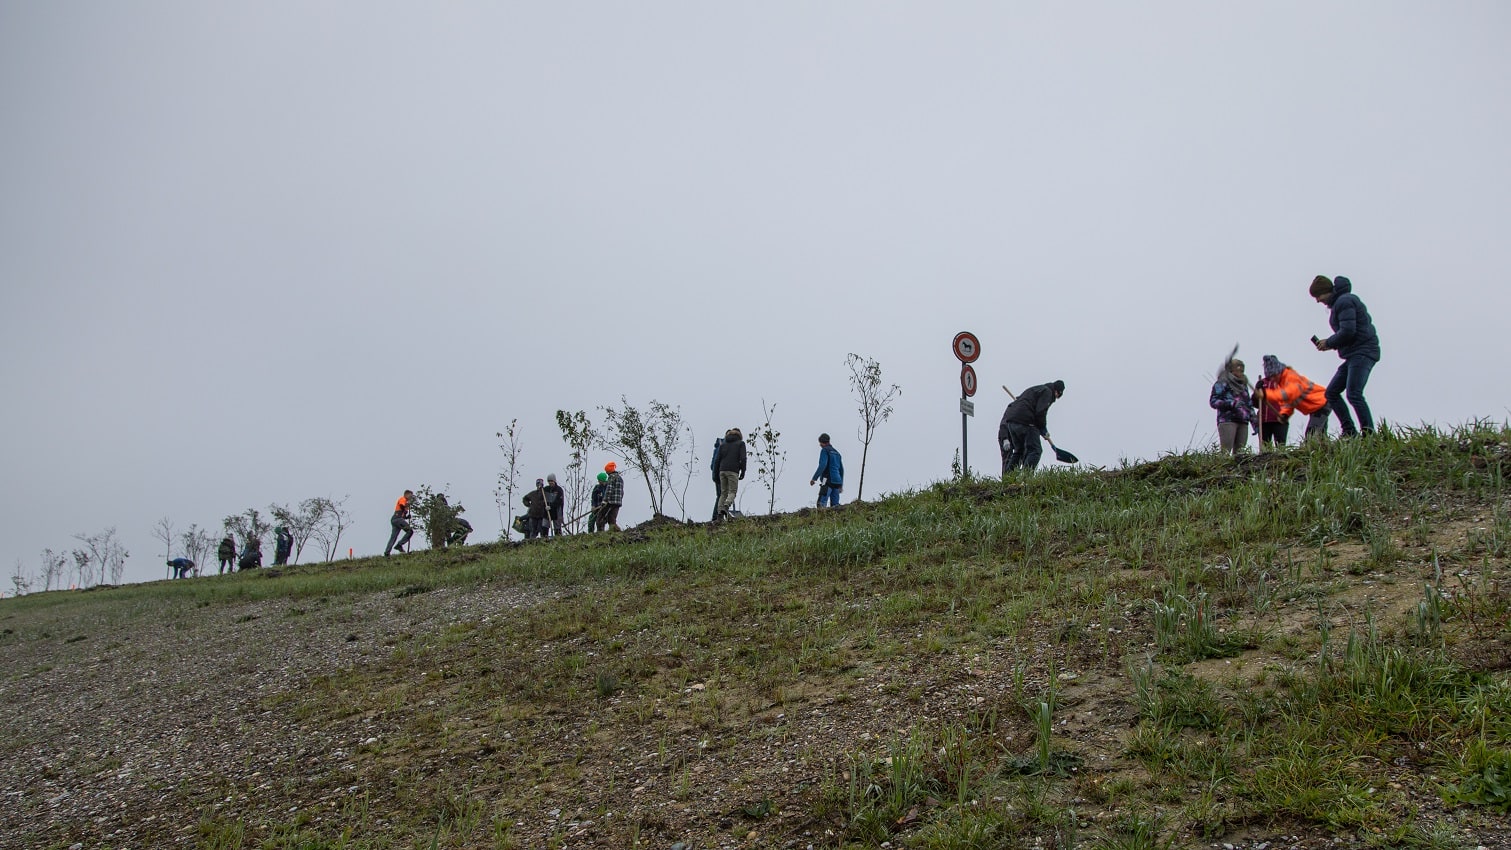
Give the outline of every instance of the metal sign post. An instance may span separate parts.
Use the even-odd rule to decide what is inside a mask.
[[[960,400],[960,410],[962,417],[961,477],[969,477],[968,446],[968,417],[974,416],[974,404],[968,399],[975,394],[977,386],[977,377],[972,363],[980,357],[980,342],[974,334],[964,331],[957,334],[952,343],[952,349],[957,358],[963,363],[960,377],[962,396]]]

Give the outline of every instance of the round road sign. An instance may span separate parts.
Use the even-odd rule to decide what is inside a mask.
[[[967,364],[972,363],[977,360],[980,354],[980,345],[976,336],[969,332],[959,332],[953,340],[953,350],[958,359]]]
[[[977,389],[977,377],[974,368],[968,364],[962,365],[961,378],[962,391],[965,397],[973,397]]]

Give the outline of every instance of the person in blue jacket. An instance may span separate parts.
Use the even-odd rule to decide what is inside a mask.
[[[1318,351],[1335,350],[1343,361],[1325,391],[1330,407],[1338,419],[1344,437],[1374,432],[1374,421],[1363,392],[1373,368],[1381,358],[1381,349],[1378,336],[1370,315],[1362,300],[1352,293],[1351,283],[1347,277],[1337,276],[1332,280],[1320,275],[1314,278],[1308,290],[1314,299],[1330,308],[1329,324],[1334,333],[1325,339],[1312,337]],[[1357,430],[1349,409],[1350,404],[1359,418]]]
[[[817,468],[810,482],[810,487],[819,482],[817,507],[823,508],[827,497],[830,508],[838,506],[843,483],[844,471],[841,454],[830,443],[830,436],[824,432],[818,438],[821,449]]]

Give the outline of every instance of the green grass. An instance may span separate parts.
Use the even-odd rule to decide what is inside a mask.
[[[1028,846],[1142,848],[1205,846],[1240,827],[1354,838],[1378,846],[1446,847],[1445,826],[1413,802],[1425,794],[1479,818],[1511,812],[1511,685],[1486,654],[1511,637],[1511,530],[1503,479],[1511,433],[1483,422],[1451,430],[1402,430],[1239,460],[1196,452],[1092,474],[1052,470],[1027,480],[951,482],[834,511],[558,539],[546,544],[485,546],[91,591],[34,595],[0,602],[0,644],[95,638],[50,631],[63,615],[100,624],[101,634],[145,617],[185,616],[226,604],[272,600],[274,616],[297,626],[311,611],[378,594],[398,604],[438,589],[503,585],[538,591],[537,604],[396,642],[388,660],[323,677],[263,703],[313,726],[364,716],[385,721],[395,732],[355,752],[356,770],[372,787],[348,813],[370,826],[352,832],[265,811],[200,816],[198,847],[538,847],[513,824],[550,805],[592,813],[612,845],[661,841],[656,815],[624,807],[641,775],[619,776],[611,765],[644,758],[662,798],[696,803],[714,775],[730,800],[721,829],[788,835],[819,847],[995,848]],[[795,727],[810,713],[861,711],[874,699],[891,733],[868,740],[810,741]],[[1105,683],[1096,696],[1127,715],[1116,742],[1066,730],[1081,708],[1063,701],[1093,675]],[[1407,591],[1404,613],[1383,619],[1350,594],[1362,587]],[[975,668],[999,687],[971,705],[940,698]],[[765,762],[774,751],[794,773],[773,777]],[[469,758],[437,761],[437,748]]]

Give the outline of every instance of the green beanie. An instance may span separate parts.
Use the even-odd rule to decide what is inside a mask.
[[[597,480],[601,483],[606,482],[608,476],[606,472],[601,472],[597,474]]]

